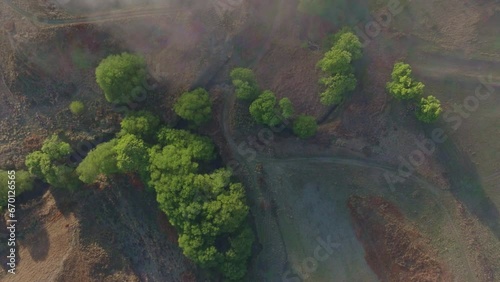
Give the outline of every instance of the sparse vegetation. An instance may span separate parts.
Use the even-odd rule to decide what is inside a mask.
[[[190,92],[183,93],[174,105],[174,109],[177,114],[181,117],[191,122],[196,126],[199,126],[209,121],[212,113],[211,104],[208,92],[202,88],[198,88]]]
[[[71,112],[75,115],[80,115],[84,112],[85,108],[83,103],[80,101],[73,101],[72,103],[71,101],[69,108]]]
[[[142,87],[146,80],[146,71],[144,59],[139,56],[127,53],[123,53],[118,55],[111,55],[101,61],[95,72],[97,83],[104,92],[107,101],[114,103],[126,103],[131,101],[136,96],[138,91],[143,91]]]
[[[311,116],[303,115],[299,115],[293,123],[293,132],[299,137],[305,139],[309,138],[315,135],[317,130],[317,123],[315,118]]]

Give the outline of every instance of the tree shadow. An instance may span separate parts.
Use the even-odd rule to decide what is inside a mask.
[[[459,147],[449,138],[440,148],[437,152],[437,156],[439,160],[448,170],[443,176],[450,181],[450,190],[454,197],[462,203],[470,213],[477,217],[480,222],[491,230],[498,240],[500,237],[500,212],[495,204],[486,193],[481,183],[479,174],[475,165],[467,154],[461,151]]]

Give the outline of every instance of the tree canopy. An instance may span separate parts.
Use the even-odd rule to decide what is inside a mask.
[[[30,173],[42,179],[53,187],[60,188],[74,189],[79,187],[81,184],[77,176],[72,168],[64,164],[64,159],[70,155],[72,151],[70,146],[68,143],[64,142],[56,135],[52,135],[51,137],[45,140],[41,150],[30,153],[26,158],[25,163]]]
[[[77,167],[76,171],[79,176],[79,178],[83,183],[90,184],[94,183],[101,174],[106,176],[120,172],[117,166],[117,155],[114,149],[118,140],[114,139],[112,140],[98,145],[91,151],[87,155],[83,160]]]
[[[317,67],[321,69],[326,76],[320,79],[320,84],[324,85],[325,89],[320,95],[320,100],[323,105],[335,105],[339,104],[344,100],[345,94],[355,89],[357,81],[354,75],[354,69],[352,65],[353,61],[362,58],[362,45],[357,36],[347,29],[342,29],[336,34],[331,39],[333,45],[330,50],[326,52],[323,58],[318,62]]]
[[[276,98],[274,93],[266,89],[255,101],[253,101],[249,108],[250,113],[256,122],[270,126],[275,126],[281,123],[283,121],[278,114],[280,112],[277,108],[277,103]]]
[[[259,96],[260,92],[258,85],[256,81],[255,76],[252,70],[247,68],[236,68],[231,71],[230,76],[232,80],[233,86],[235,86],[235,91],[237,98],[242,100],[253,101]]]
[[[320,100],[322,104],[327,105],[336,105],[341,104],[343,100],[346,92],[352,91],[355,89],[357,81],[353,74],[346,74],[348,75],[341,74],[337,74],[334,76],[326,77],[321,79],[320,83],[327,87],[325,89],[320,95]]]
[[[397,62],[394,66],[391,76],[392,80],[387,83],[387,88],[390,94],[396,98],[402,100],[407,100],[416,98],[422,95],[424,87],[424,83],[416,81],[411,77],[412,71],[410,65],[402,62]]]
[[[296,119],[293,124],[293,132],[299,137],[304,139],[309,138],[315,135],[317,130],[317,123],[314,117],[305,115],[301,115],[296,118]]]
[[[108,102],[119,103],[126,103],[131,101],[138,93],[144,89],[142,87],[146,80],[146,64],[143,58],[139,56],[127,53],[123,53],[118,55],[111,55],[101,61],[95,72],[97,83],[103,91]]]
[[[212,112],[211,108],[211,104],[208,92],[202,88],[198,88],[190,92],[183,93],[174,105],[174,111],[181,117],[191,122],[196,126],[200,126],[210,120]]]
[[[155,134],[158,129],[160,122],[159,118],[150,112],[146,111],[140,111],[138,112],[132,112],[127,115],[121,122],[121,130],[119,136],[130,134],[136,135],[138,137],[147,140],[153,138]]]
[[[442,111],[441,104],[439,100],[435,97],[433,96],[429,96],[426,98],[421,98],[420,104],[418,105],[416,113],[417,118],[421,121],[427,123],[431,123],[437,120],[439,117]]]

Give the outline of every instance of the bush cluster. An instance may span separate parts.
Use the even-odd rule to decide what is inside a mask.
[[[388,82],[386,86],[390,94],[399,100],[417,100],[417,109],[415,113],[417,118],[421,121],[427,123],[432,123],[438,119],[442,111],[441,104],[439,100],[433,96],[429,96],[426,98],[422,97],[425,86],[424,84],[413,79],[410,65],[402,62],[396,62],[391,75],[391,81]]]

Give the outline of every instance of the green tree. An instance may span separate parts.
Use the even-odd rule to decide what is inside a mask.
[[[314,117],[305,115],[299,115],[293,124],[293,132],[299,137],[304,139],[309,138],[315,135],[317,130],[317,123]]]
[[[351,59],[353,60],[357,60],[361,58],[362,56],[362,45],[359,39],[354,33],[350,32],[343,32],[338,38],[333,47],[335,49],[349,52],[351,55]]]
[[[71,101],[69,108],[71,112],[75,115],[80,115],[84,112],[85,108],[83,103],[80,101],[73,101],[72,103]]]
[[[192,159],[196,160],[207,161],[213,160],[215,157],[215,147],[212,141],[207,137],[193,134],[188,131],[184,130],[173,129],[164,127],[158,131],[157,138],[159,144],[164,146],[167,145],[172,145],[178,148],[182,149],[186,149],[190,155]]]
[[[419,120],[426,123],[431,123],[437,120],[442,112],[441,104],[439,100],[433,96],[429,96],[426,98],[422,98],[416,112],[416,115]]]
[[[126,173],[137,172],[143,177],[147,169],[149,163],[148,154],[148,148],[144,141],[136,136],[131,134],[127,134],[117,139],[116,144],[113,149],[116,153],[117,167],[120,171]]]
[[[320,79],[320,83],[326,86],[325,91],[320,94],[320,102],[325,105],[337,105],[341,103],[344,99],[346,93],[354,90],[356,86],[357,81],[353,74],[344,75],[342,74],[336,74],[335,76],[331,76]]]
[[[237,98],[243,100],[252,101],[256,99],[259,95],[260,91],[253,72],[251,69],[243,68],[236,68],[231,71],[230,75],[232,82],[235,87],[235,91]]]
[[[394,65],[393,71],[391,75],[392,81],[387,83],[387,88],[390,94],[399,99],[404,100],[413,99],[418,97],[422,95],[424,87],[424,83],[415,81],[411,76],[412,71],[410,65],[402,62],[399,62]]]
[[[72,151],[70,145],[67,143],[62,141],[59,137],[59,136],[54,134],[43,142],[42,148],[41,150],[42,152],[47,154],[50,159],[50,160],[54,161],[55,160],[59,160],[69,155]]]
[[[330,75],[341,73],[352,73],[353,69],[351,65],[352,59],[352,54],[348,51],[337,49],[336,50],[335,45],[330,51],[326,52],[323,58],[318,62],[317,66],[324,72]]]
[[[143,58],[129,53],[123,53],[118,55],[111,55],[101,61],[99,65],[96,69],[96,79],[97,83],[104,92],[107,101],[115,103],[126,103],[131,101],[138,93],[144,89],[142,87],[146,80],[146,64]]]
[[[143,139],[148,140],[153,137],[158,129],[160,122],[159,118],[150,112],[146,111],[141,111],[137,112],[133,112],[127,115],[121,122],[121,131],[118,136],[122,136],[128,134],[132,134],[138,137]]]
[[[291,103],[290,99],[285,97],[286,98],[282,98],[279,102],[279,106],[281,110],[281,114],[283,117],[283,118],[287,119],[293,116],[294,112],[294,110],[292,102]]]
[[[275,126],[281,123],[282,121],[278,115],[279,110],[278,110],[276,105],[277,101],[274,93],[266,89],[255,101],[253,101],[249,108],[250,113],[256,122],[270,126]]]
[[[174,111],[181,117],[189,121],[193,122],[194,125],[199,126],[209,121],[211,117],[212,112],[211,108],[211,104],[208,92],[202,88],[198,88],[190,92],[183,93],[174,105]]]
[[[117,155],[114,148],[117,143],[117,139],[110,140],[112,141],[99,144],[98,146],[88,153],[88,154],[81,163],[77,167],[76,171],[79,176],[79,178],[83,183],[90,184],[94,183],[97,179],[99,175],[104,175],[106,176],[120,172],[117,166]]]
[[[14,174],[9,174],[8,171],[0,170],[0,209],[6,207],[7,208],[9,191],[15,191],[15,197],[20,196],[23,192],[32,190],[33,188],[34,180],[30,173],[26,171],[20,170],[16,170]],[[9,189],[10,184],[16,190]]]

